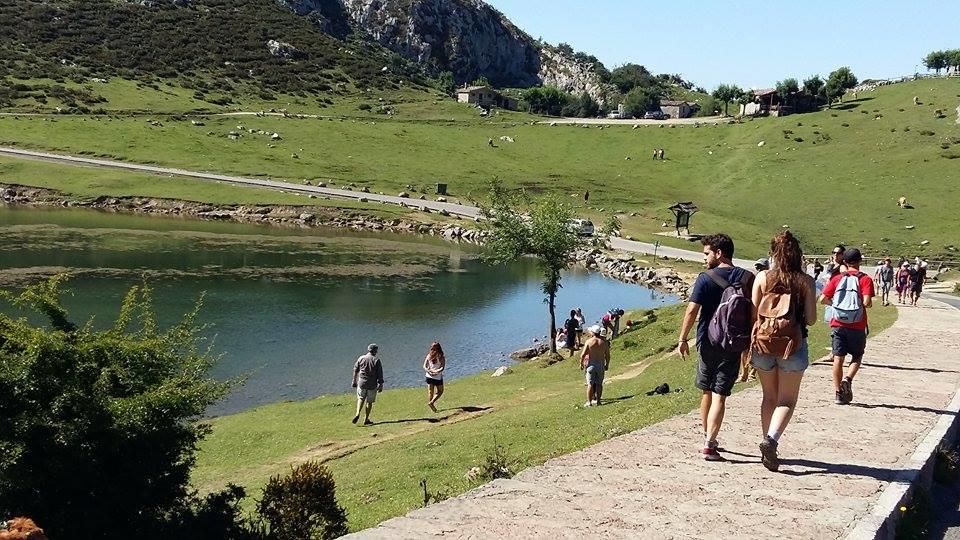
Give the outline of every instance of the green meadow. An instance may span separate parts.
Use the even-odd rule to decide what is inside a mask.
[[[960,131],[954,110],[960,100],[960,80],[933,79],[892,85],[861,93],[858,99],[816,113],[750,120],[737,124],[689,126],[589,126],[533,124],[543,119],[515,112],[480,120],[469,107],[443,100],[442,107],[460,112],[447,120],[428,113],[432,103],[412,100],[407,113],[396,118],[383,116],[328,118],[239,117],[205,116],[200,127],[185,119],[160,118],[158,127],[142,116],[57,116],[0,118],[0,144],[101,156],[130,161],[289,180],[324,179],[335,184],[351,182],[392,194],[414,184],[426,192],[434,182],[448,182],[454,200],[482,200],[487,182],[494,176],[533,195],[552,194],[568,198],[580,214],[601,222],[619,212],[626,234],[641,240],[655,240],[673,218],[666,208],[677,201],[694,201],[701,209],[693,218],[693,232],[726,231],[734,236],[744,256],[761,256],[772,233],[786,225],[800,235],[808,252],[824,253],[832,244],[866,245],[868,254],[915,255],[953,259],[956,222],[951,209],[959,203]],[[652,148],[665,148],[666,161],[651,161]],[[249,129],[280,134],[283,140],[271,141],[269,135],[248,134]],[[913,208],[901,209],[895,204],[905,195]],[[582,194],[590,190],[590,207],[583,207]],[[230,130],[242,133],[239,141],[227,138]],[[2,173],[0,181],[14,181],[9,173]],[[678,239],[662,239],[667,243],[683,245]],[[501,136],[514,138],[514,143],[499,140]]]

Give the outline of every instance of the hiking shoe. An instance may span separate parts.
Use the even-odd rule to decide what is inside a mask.
[[[841,390],[840,390],[844,404],[848,404],[853,401],[852,380],[845,378],[841,382]]]
[[[844,400],[844,395],[841,391],[837,391],[835,394],[835,398],[834,403],[838,405],[842,405],[847,403]]]
[[[761,462],[766,468],[772,472],[777,472],[779,467],[779,460],[777,450],[778,442],[767,435],[759,445],[759,447],[761,454]]]
[[[359,415],[355,415],[357,416],[353,417],[352,421],[350,421],[354,424],[358,424],[357,423],[360,417]]]
[[[707,461],[713,461],[711,462],[720,461],[724,461],[723,457],[718,451],[715,447],[705,447],[702,451],[703,459]]]

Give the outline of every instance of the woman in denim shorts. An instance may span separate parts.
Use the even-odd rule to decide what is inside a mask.
[[[809,355],[807,341],[807,326],[816,323],[816,286],[813,278],[806,274],[802,261],[803,256],[797,239],[788,230],[777,234],[772,240],[770,250],[771,270],[760,272],[756,277],[752,294],[755,321],[757,317],[756,308],[767,291],[790,292],[792,308],[801,327],[802,341],[788,357],[766,355],[754,348],[751,360],[762,386],[761,423],[764,435],[760,447],[763,465],[774,472],[779,468],[778,442],[794,412],[803,375],[809,364]]]

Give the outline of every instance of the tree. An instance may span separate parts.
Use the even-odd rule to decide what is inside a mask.
[[[528,89],[522,92],[521,98],[527,111],[536,114],[555,116],[562,116],[565,107],[573,99],[570,95],[553,86],[545,86]]]
[[[956,70],[960,70],[960,49],[953,49],[944,52],[945,67],[952,67]]]
[[[472,86],[491,86],[490,82],[486,76],[481,75],[481,76],[476,79],[472,82]]]
[[[948,57],[948,51],[932,51],[923,59],[923,63],[928,70],[934,69],[936,72],[938,76],[941,69],[947,67]]]
[[[784,80],[776,82],[776,90],[784,104],[789,104],[790,99],[793,94],[799,91],[798,81],[794,78],[788,78]]]
[[[579,99],[579,116],[583,118],[589,118],[597,116],[600,111],[600,105],[588,93],[584,92]]]
[[[491,234],[486,245],[485,259],[498,264],[513,261],[522,256],[534,256],[543,274],[543,289],[548,307],[550,323],[549,334],[550,351],[556,354],[556,332],[555,299],[561,284],[561,272],[568,266],[571,255],[578,245],[577,236],[568,223],[572,216],[572,210],[557,198],[548,198],[532,203],[507,190],[496,178],[490,184],[490,207],[482,210],[487,219],[485,226]],[[519,211],[520,203],[525,203],[531,207],[529,220],[525,220]]]
[[[625,109],[630,115],[639,118],[643,116],[645,112],[658,108],[660,101],[660,93],[656,88],[644,87],[636,87],[631,90],[626,95],[623,102]]]
[[[724,116],[728,116],[728,108],[729,102],[738,100],[743,93],[742,89],[735,85],[721,84],[711,94],[715,99],[724,103]]]
[[[817,75],[813,75],[803,81],[803,91],[810,96],[815,105],[824,87],[824,81]]]
[[[845,91],[856,86],[858,82],[857,78],[848,67],[843,66],[830,73],[825,85],[827,101],[829,106],[834,98],[839,98],[842,102],[842,97]]]
[[[616,86],[622,94],[627,94],[636,87],[650,88],[654,87],[659,89],[660,83],[644,66],[630,63],[615,68],[611,73],[610,82]]]
[[[228,390],[229,385],[206,378],[214,360],[198,348],[197,308],[171,329],[161,331],[153,313],[150,288],[137,285],[128,292],[113,327],[102,331],[72,323],[59,300],[63,276],[31,287],[18,296],[4,294],[16,307],[32,309],[47,318],[48,325],[35,326],[26,319],[0,315],[0,473],[0,516],[28,515],[40,522],[53,539],[94,534],[109,538],[169,538],[195,526],[183,521],[201,517],[211,523],[209,508],[231,509],[243,493],[232,489],[202,502],[187,488],[198,442],[208,433],[210,427],[195,421]]]
[[[437,79],[437,88],[446,95],[451,96],[455,93],[457,88],[453,73],[449,71],[442,71]]]

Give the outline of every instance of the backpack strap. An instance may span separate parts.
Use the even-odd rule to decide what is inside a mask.
[[[732,285],[727,281],[721,277],[711,269],[706,271],[705,273],[712,281],[723,289],[726,289]]]

